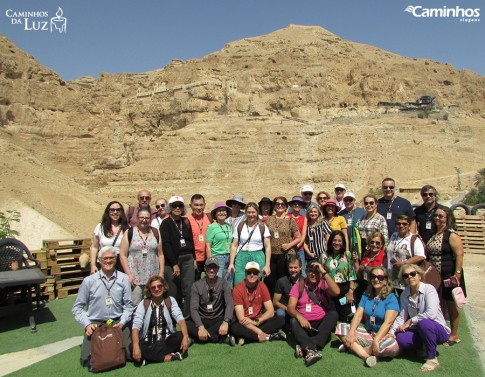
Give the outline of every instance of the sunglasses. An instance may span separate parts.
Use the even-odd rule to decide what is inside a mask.
[[[341,188],[336,188],[335,191],[338,192],[345,191],[345,189]]]
[[[161,284],[157,284],[159,285],[150,286],[150,290],[161,290],[163,289],[163,285]]]
[[[281,202],[276,202],[275,205],[275,207],[284,207],[285,205],[285,203]]]
[[[296,203],[292,203],[292,206],[297,207],[302,207],[302,204],[298,202],[294,202]]]
[[[438,218],[443,219],[447,217],[445,215],[437,214],[432,215],[436,218]]]
[[[310,196],[314,194],[311,192],[305,192],[301,194],[306,196],[310,195]]]
[[[409,273],[404,273],[402,274],[402,278],[405,280],[409,278],[410,277],[416,277],[417,273],[417,271],[413,271]]]
[[[365,206],[370,205],[374,205],[375,203],[375,201],[371,201],[367,202],[364,202],[364,204]]]
[[[436,195],[433,193],[424,193],[420,195],[423,197],[433,197]]]
[[[371,241],[370,240],[369,245],[376,245],[380,246],[382,243],[379,241]]]
[[[140,195],[139,200],[149,200],[152,198],[149,196],[141,196]]]
[[[318,197],[317,200],[320,201],[324,201],[328,200],[328,197]]]
[[[387,278],[383,275],[379,275],[371,274],[370,277],[371,280],[375,280],[376,279],[381,282],[385,280]]]
[[[352,198],[346,198],[342,201],[349,203],[349,202],[353,202],[355,200]]]
[[[172,206],[171,207],[174,209],[181,209],[185,206],[181,203],[174,203],[170,205]]]
[[[161,208],[165,208],[166,206],[166,204],[161,204],[163,205],[156,205],[155,207],[157,210]]]
[[[382,189],[390,189],[391,190],[395,188],[395,186],[382,186]]]
[[[246,275],[259,275],[259,271],[257,270],[247,270],[246,273]]]
[[[117,213],[121,212],[121,208],[109,208],[109,212],[112,213]]]

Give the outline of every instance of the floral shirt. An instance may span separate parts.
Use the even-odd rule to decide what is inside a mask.
[[[335,256],[328,255],[325,261],[323,262],[326,270],[334,280],[337,283],[343,283],[356,280],[357,279],[355,271],[352,265],[353,264],[351,255],[352,254],[348,251],[343,254],[339,254]]]
[[[158,242],[152,231],[151,231],[146,239],[141,237],[136,226],[133,230],[133,237],[129,248],[128,263],[136,285],[145,285],[150,277],[158,275],[160,271],[160,267],[158,257]]]

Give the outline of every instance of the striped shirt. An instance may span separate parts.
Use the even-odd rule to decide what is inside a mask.
[[[327,221],[323,221],[314,227],[309,224],[307,230],[307,236],[305,242],[309,248],[310,252],[315,254],[318,259],[322,254],[326,254],[326,237],[325,239],[326,234],[330,234],[331,230],[329,225]]]

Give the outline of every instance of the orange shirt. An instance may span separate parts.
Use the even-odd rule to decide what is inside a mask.
[[[201,219],[195,219],[193,215],[191,214],[187,217],[191,225],[194,243],[196,258],[197,262],[205,261],[206,257],[206,232],[210,222],[208,217],[205,213]]]

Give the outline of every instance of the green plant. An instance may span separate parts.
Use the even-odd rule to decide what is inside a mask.
[[[466,195],[464,199],[464,203],[468,205],[473,205],[485,203],[485,168],[481,168],[477,173],[474,178],[474,183],[475,187]]]
[[[443,116],[443,120],[447,121],[449,118],[449,113],[445,113]]]
[[[18,236],[19,232],[11,228],[13,222],[20,222],[20,216],[21,216],[19,212],[15,210],[7,210],[6,212],[0,211],[0,239],[8,238]]]

